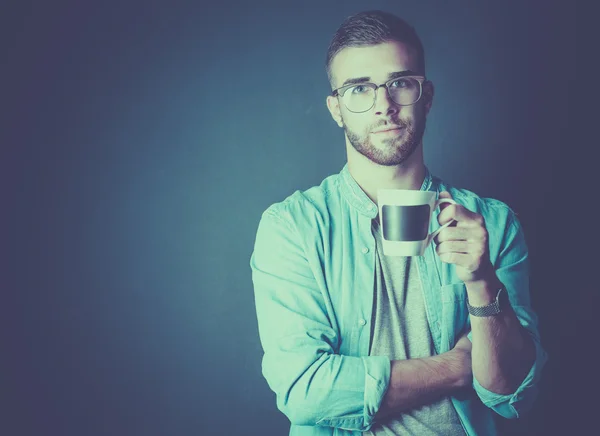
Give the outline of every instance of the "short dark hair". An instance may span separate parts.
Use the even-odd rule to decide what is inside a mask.
[[[386,42],[393,41],[405,43],[417,51],[419,66],[422,70],[421,73],[425,74],[424,47],[414,28],[402,19],[390,13],[377,10],[372,10],[355,14],[345,19],[334,35],[327,52],[326,63],[326,70],[329,81],[333,87],[331,68],[332,59],[342,50],[348,47],[360,47],[374,45]]]

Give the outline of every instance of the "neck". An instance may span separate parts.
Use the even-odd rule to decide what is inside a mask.
[[[422,146],[422,142],[409,158],[401,164],[393,166],[386,166],[375,163],[356,151],[351,144],[347,143],[348,163],[348,170],[352,176],[361,188],[372,201],[377,204],[377,189],[401,189],[420,190],[425,177],[425,167],[423,159]]]

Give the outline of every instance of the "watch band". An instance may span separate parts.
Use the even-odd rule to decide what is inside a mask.
[[[506,291],[504,287],[501,287],[498,291],[495,301],[488,305],[484,306],[471,306],[467,297],[467,307],[470,314],[477,317],[487,317],[496,315],[502,312],[502,308],[500,302],[500,296],[502,291]]]

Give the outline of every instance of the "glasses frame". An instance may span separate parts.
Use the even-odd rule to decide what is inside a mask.
[[[422,96],[423,92],[423,85],[427,80],[425,76],[419,75],[408,75],[404,76],[400,76],[389,80],[382,84],[378,85],[372,82],[362,82],[345,85],[333,90],[331,94],[334,97],[343,97],[346,91],[351,88],[358,86],[369,86],[374,89],[375,92],[372,105],[367,109],[363,111],[351,111],[344,102],[344,106],[351,112],[356,113],[363,113],[369,111],[375,106],[377,98],[377,90],[381,87],[385,87],[391,101],[398,106],[410,106],[416,104]],[[416,79],[419,84],[419,96],[412,104],[400,104],[395,101],[390,94],[389,85],[394,82],[401,79],[405,79],[406,78],[411,78]]]

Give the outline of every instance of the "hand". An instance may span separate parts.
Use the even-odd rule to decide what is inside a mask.
[[[457,276],[466,284],[487,280],[495,274],[494,269],[489,257],[488,234],[482,215],[472,212],[460,205],[444,203],[440,206],[441,210],[437,220],[442,225],[453,220],[456,222],[441,230],[434,239],[437,245],[436,250],[441,260],[446,263],[455,264]],[[438,198],[452,198],[448,192],[441,192]]]
[[[461,335],[454,347],[453,350],[460,351],[464,353],[468,353],[470,357],[470,355],[472,348],[472,343],[470,339],[468,337],[469,332],[470,334],[470,330],[465,333]]]
[[[459,369],[459,381],[458,386],[461,388],[470,387],[472,384],[472,365],[471,354],[472,344],[468,336],[469,331],[468,331],[460,337],[451,352],[456,360],[456,363]]]

